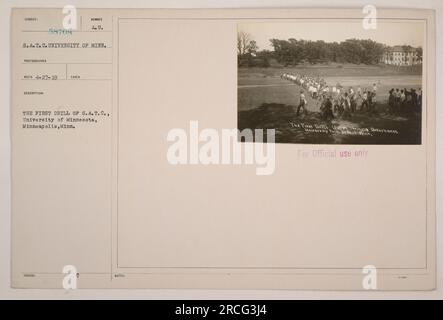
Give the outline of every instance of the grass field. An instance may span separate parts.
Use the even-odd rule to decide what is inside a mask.
[[[331,66],[302,66],[298,68],[239,68],[238,73],[238,123],[239,129],[250,128],[276,128],[276,142],[309,143],[387,144],[419,144],[421,140],[421,114],[417,112],[410,112],[394,116],[385,113],[387,104],[388,92],[391,88],[411,88],[418,89],[421,85],[420,69],[401,68],[388,66],[359,66],[352,65],[343,67]],[[308,98],[308,114],[296,118],[295,110],[299,100],[300,86],[279,78],[282,73],[304,74],[323,77],[330,86],[339,83],[346,88],[351,87],[371,88],[373,83],[377,83],[377,111],[376,115],[354,114],[352,118],[345,121],[337,118],[329,122],[323,122],[320,118],[318,101]],[[308,132],[303,128],[313,125],[318,126],[325,125],[331,128],[351,128],[354,133],[341,130],[328,130],[320,132],[316,130]],[[379,133],[384,129],[397,132],[396,134],[383,132]],[[361,134],[366,129],[373,129],[370,134]]]
[[[401,67],[389,65],[366,65],[344,64],[331,63],[329,64],[319,64],[313,65],[307,64],[303,64],[293,67],[274,66],[267,68],[238,68],[239,77],[245,74],[250,74],[254,73],[271,76],[276,74],[296,72],[314,76],[319,75],[324,77],[327,76],[362,76],[363,73],[366,76],[382,76],[405,75],[422,75],[422,67],[419,65],[407,67]]]

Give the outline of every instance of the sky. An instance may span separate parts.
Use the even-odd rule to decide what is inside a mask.
[[[399,45],[423,46],[425,33],[425,25],[424,21],[402,20],[377,21],[377,28],[368,30],[363,29],[361,18],[354,20],[330,20],[326,21],[310,20],[299,20],[292,22],[274,22],[252,23],[240,23],[238,26],[238,31],[245,31],[251,35],[251,39],[256,41],[260,51],[264,49],[272,50],[269,39],[274,38],[282,40],[286,40],[290,38],[309,40],[323,40],[326,42],[343,41],[350,38],[365,39],[370,39],[390,46]]]

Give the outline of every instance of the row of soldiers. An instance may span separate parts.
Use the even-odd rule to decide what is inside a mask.
[[[341,87],[333,94],[323,93],[318,102],[320,105],[320,109],[322,116],[327,118],[330,117],[328,109],[329,100],[332,105],[333,114],[346,119],[351,117],[355,112],[365,112],[373,115],[376,111],[377,97],[377,86],[374,82],[372,89],[361,89],[359,86],[356,91],[351,87],[347,90]]]
[[[319,97],[319,93],[323,91],[327,86],[326,82],[322,78],[318,77],[314,77],[305,75],[295,74],[297,75],[284,73],[281,76],[282,79],[289,80],[297,84],[302,87],[306,90],[308,91],[310,96],[315,99]]]
[[[396,88],[397,89],[392,88],[389,92],[388,103],[388,107],[387,112],[391,114],[396,114],[415,111],[420,111],[422,106],[422,91],[420,87],[418,90],[413,89],[407,90],[406,88],[402,89]]]
[[[299,85],[303,88],[300,92],[300,97],[299,104],[297,108],[297,117],[302,109],[305,113],[307,109],[307,102],[305,90],[317,105],[320,106],[320,110],[322,117],[328,119],[333,117],[350,118],[354,112],[365,112],[369,114],[376,114],[377,96],[377,84],[374,82],[371,89],[358,87],[355,91],[352,86],[346,89],[338,83],[330,88],[322,78],[296,74],[285,74],[280,75],[282,79],[289,80]],[[421,89],[415,91],[414,89],[408,90],[390,89],[387,113],[393,113],[404,112],[407,106],[421,108]]]
[[[335,86],[329,87],[323,79],[318,77],[312,77],[304,75],[285,74],[280,78],[289,80],[299,85],[303,88],[300,92],[300,98],[296,113],[297,117],[302,109],[306,114],[307,106],[307,101],[305,91],[306,90],[310,97],[320,106],[320,110],[322,117],[328,119],[337,116],[344,118],[350,118],[352,114],[358,111],[375,113],[377,84],[373,84],[372,90],[362,89],[359,86],[356,91],[351,86],[347,91],[339,83]]]

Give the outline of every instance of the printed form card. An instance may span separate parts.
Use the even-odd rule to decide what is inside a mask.
[[[429,10],[380,9],[363,14],[361,9],[220,9],[203,10],[85,9],[69,7],[57,9],[13,9],[12,14],[12,87],[11,110],[12,162],[12,286],[20,288],[61,288],[75,284],[80,288],[177,288],[369,290],[432,290],[435,286],[435,14]]]

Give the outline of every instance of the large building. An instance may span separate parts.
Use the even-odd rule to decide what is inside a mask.
[[[386,49],[384,53],[383,52],[382,62],[386,64],[402,66],[407,66],[421,64],[422,62],[421,52],[418,48],[414,48],[410,46],[394,46]]]

